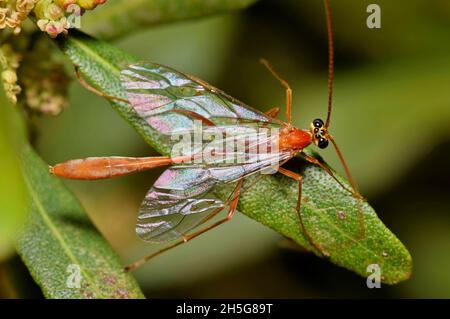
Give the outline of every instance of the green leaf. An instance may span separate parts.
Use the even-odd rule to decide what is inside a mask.
[[[148,26],[181,20],[197,18],[244,8],[256,2],[258,0],[211,0],[207,1],[201,0],[116,0],[110,1],[82,17],[82,26],[84,31],[95,35],[101,38],[116,38],[131,33]]]
[[[0,83],[0,167],[4,168],[1,175],[0,182],[0,260],[7,257],[14,252],[14,242],[17,231],[24,221],[26,213],[26,191],[19,165],[18,154],[19,145],[23,142],[24,131],[18,119],[15,108],[8,100],[3,89],[3,85]]]
[[[412,261],[410,254],[398,239],[385,227],[371,207],[366,203],[359,204],[328,175],[322,169],[304,162],[298,158],[290,162],[292,170],[300,172],[303,177],[303,189],[302,214],[306,230],[313,239],[324,246],[329,254],[330,261],[364,276],[368,276],[367,267],[371,264],[379,264],[383,280],[386,284],[394,284],[406,279],[411,275]],[[290,238],[302,246],[320,256],[319,251],[312,247],[302,231],[295,208],[299,185],[293,180],[277,174],[264,177],[258,180],[252,188],[241,195],[238,208],[240,212],[272,228],[283,235]],[[60,46],[73,64],[78,65],[86,78],[100,90],[110,95],[125,98],[126,94],[121,86],[119,77],[121,68],[128,64],[138,60],[107,44],[77,32],[66,38],[59,41]],[[170,154],[169,146],[165,145],[159,133],[147,125],[127,104],[112,102],[112,107],[140,133],[145,141],[161,153],[166,155]],[[363,211],[365,220],[365,236],[363,240],[356,240],[359,230],[358,211]],[[223,198],[227,192],[221,189],[217,194]],[[344,184],[349,185],[342,178],[338,177]]]
[[[61,181],[49,174],[48,167],[29,146],[24,149],[22,157],[25,179],[31,199],[31,210],[29,218],[17,241],[17,249],[35,281],[41,288],[46,298],[142,298],[143,295],[131,274],[125,273],[117,255],[98,232],[87,216],[77,199],[65,188]],[[81,279],[77,289],[77,278]]]

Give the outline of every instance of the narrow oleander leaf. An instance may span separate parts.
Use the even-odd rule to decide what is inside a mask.
[[[248,182],[255,185],[241,195],[238,207],[239,211],[284,235],[319,256],[323,256],[307,239],[306,233],[316,242],[325,248],[330,261],[364,276],[369,275],[368,266],[374,264],[379,265],[383,282],[389,284],[395,284],[410,277],[412,269],[412,260],[408,251],[390,230],[383,224],[369,204],[361,200],[357,200],[337,184],[325,171],[296,157],[289,163],[291,170],[299,172],[303,177],[302,213],[305,233],[301,226],[295,208],[298,191],[298,183],[279,174],[273,175],[251,177]],[[107,94],[123,98],[127,97],[120,84],[120,70],[128,64],[138,60],[111,46],[79,32],[75,32],[65,39],[60,39],[59,44],[62,50],[73,63],[78,66],[85,78],[97,88]],[[165,144],[164,140],[159,132],[155,130],[136,113],[129,104],[120,102],[111,102],[112,107],[139,132],[146,142],[162,154],[170,155],[170,145]],[[224,199],[229,190],[223,189],[217,191],[217,195]],[[348,182],[338,176],[339,180],[349,188]],[[364,216],[364,223],[362,228],[360,216]],[[254,178],[260,178],[255,183]]]
[[[30,211],[28,219],[19,236],[17,243],[18,252],[36,282],[41,288],[44,294],[48,298],[142,298],[143,294],[131,274],[125,273],[118,257],[114,251],[96,229],[84,211],[77,199],[69,192],[58,178],[50,175],[48,167],[28,145],[22,153],[22,160],[24,175],[30,198]]]
[[[89,13],[83,16],[82,25],[84,31],[102,38],[116,38],[145,28],[149,26],[165,23],[189,19],[197,18],[244,8],[256,2],[257,0],[182,0],[116,0],[109,1],[104,5]]]

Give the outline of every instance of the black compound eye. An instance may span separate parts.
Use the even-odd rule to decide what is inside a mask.
[[[319,128],[315,127],[317,128],[314,128],[314,132],[316,135],[319,131]]]
[[[321,137],[321,138],[318,139],[318,143],[317,144],[320,149],[324,149],[328,146],[329,142],[327,139]]]
[[[313,126],[317,128],[319,128],[323,127],[324,123],[321,119],[315,119],[313,122]]]

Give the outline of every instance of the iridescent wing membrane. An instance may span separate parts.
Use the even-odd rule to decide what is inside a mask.
[[[224,184],[237,182],[241,178],[259,170],[263,165],[259,162],[255,163],[231,166],[209,167],[204,165],[178,166],[173,166],[165,171],[158,179],[146,195],[143,201],[139,212],[136,229],[138,236],[144,240],[150,242],[160,243],[172,240],[180,237],[220,211],[227,209],[229,202],[234,199],[234,195],[236,191],[236,186],[229,196],[228,201],[224,202],[216,198],[213,192],[215,187]]]
[[[234,133],[232,137],[226,136],[225,139],[238,139],[245,135],[248,129],[263,125],[272,127],[280,125],[260,112],[251,108],[204,82],[192,76],[184,74],[164,66],[150,63],[133,64],[122,71],[122,83],[128,95],[128,100],[135,111],[153,129],[161,134],[169,145],[175,145],[171,137],[175,134],[192,132],[195,120],[203,119],[207,126],[204,131],[222,132],[232,128]],[[243,151],[232,150],[223,157],[204,163],[172,166],[161,175],[147,194],[141,206],[137,223],[136,232],[143,240],[151,242],[166,242],[180,237],[208,219],[208,217],[226,208],[228,203],[215,198],[213,192],[215,187],[221,184],[232,183],[281,161],[285,161],[292,156],[290,152],[261,154],[257,151],[249,154],[248,147]],[[230,163],[225,159],[245,154],[248,160],[244,164]],[[202,144],[194,153],[205,149]],[[262,141],[257,139],[259,143],[267,143],[268,139]],[[233,199],[233,191],[228,199]],[[269,139],[276,138],[272,135]]]
[[[129,101],[134,109],[150,126],[161,134],[168,137],[167,143],[171,144],[170,136],[178,132],[193,128],[194,119],[190,114],[197,114],[217,126],[222,125],[231,125],[247,123],[263,123],[272,124],[271,119],[259,112],[206,83],[190,75],[184,74],[164,66],[150,63],[138,63],[130,66],[122,71],[121,81],[127,93]]]

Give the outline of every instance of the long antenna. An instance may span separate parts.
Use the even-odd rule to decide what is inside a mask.
[[[328,57],[329,63],[328,67],[329,71],[328,78],[328,111],[325,126],[326,130],[329,127],[332,108],[333,87],[334,65],[334,42],[333,35],[332,20],[329,0],[324,0],[327,24],[328,42]],[[327,136],[331,141],[344,168],[345,172],[354,191],[359,195],[358,187],[356,183],[351,174],[349,169],[337,144],[334,139],[331,135],[327,134]]]
[[[275,70],[273,66],[265,59],[260,59],[260,63],[262,63],[269,71],[281,84],[286,90],[286,111],[287,121],[290,126],[291,124],[291,117],[292,97],[292,90],[290,86],[287,81],[282,78]]]
[[[335,149],[339,159],[341,163],[344,168],[346,175],[355,193],[359,196],[359,189],[357,184],[353,178],[347,165],[345,161],[341,151],[333,137],[329,134],[327,134],[327,138],[331,141]]]
[[[332,20],[330,8],[329,0],[324,0],[326,15],[327,22],[328,44],[328,58],[329,62],[328,69],[328,109],[327,116],[325,124],[325,128],[329,129],[328,128],[330,124],[330,120],[332,108],[333,85],[334,67],[334,45],[332,25]]]

